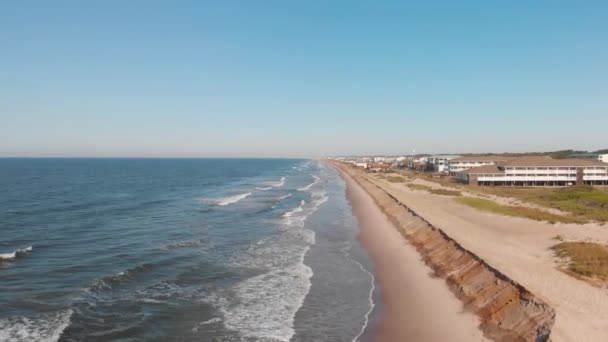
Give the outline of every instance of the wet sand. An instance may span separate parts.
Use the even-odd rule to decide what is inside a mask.
[[[415,248],[408,243],[375,204],[373,200],[350,176],[339,170],[347,186],[347,197],[359,222],[361,243],[368,252],[374,264],[376,280],[381,290],[383,306],[382,318],[375,328],[376,334],[374,341],[384,342],[403,341],[421,341],[430,342],[449,341],[458,342],[487,341],[478,327],[479,319],[475,314],[463,311],[463,305],[452,293],[443,280],[432,276],[432,271],[421,259]]]

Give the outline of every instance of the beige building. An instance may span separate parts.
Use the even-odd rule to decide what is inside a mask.
[[[495,156],[477,156],[475,157],[462,157],[456,158],[449,160],[448,166],[450,174],[454,175],[459,172],[469,169],[486,165],[492,165],[501,162],[505,162],[513,157]]]
[[[608,165],[597,160],[589,159],[554,159],[547,157],[517,157],[494,164],[486,165],[460,171],[455,173],[457,179],[469,185],[490,186],[555,186],[588,185],[608,185]]]

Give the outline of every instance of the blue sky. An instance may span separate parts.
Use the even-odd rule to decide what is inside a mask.
[[[525,151],[571,148],[588,150],[608,147],[608,1],[241,1],[1,1],[0,10],[0,156],[316,156],[336,154],[394,154],[412,151],[431,153]]]

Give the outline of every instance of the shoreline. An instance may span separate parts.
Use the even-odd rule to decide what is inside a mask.
[[[374,327],[368,325],[367,329],[373,329],[373,340],[379,342],[402,341],[426,341],[430,342],[451,341],[459,342],[478,341],[489,341],[479,328],[480,320],[475,314],[464,310],[464,306],[453,294],[443,280],[431,275],[432,269],[425,264],[413,245],[407,242],[375,203],[373,198],[349,175],[337,168],[346,185],[346,196],[360,227],[359,239],[373,261],[375,270],[374,275],[381,292],[382,306],[381,318]],[[442,329],[435,329],[439,325]]]

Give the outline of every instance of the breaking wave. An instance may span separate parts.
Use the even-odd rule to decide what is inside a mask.
[[[273,188],[273,186],[268,186],[270,187],[256,187],[257,190],[265,191],[269,190]]]
[[[235,267],[256,270],[257,274],[238,283],[230,288],[220,290],[206,299],[219,309],[223,316],[222,322],[226,328],[238,332],[244,340],[269,341],[289,341],[295,333],[294,326],[295,315],[302,305],[310,290],[313,270],[303,262],[306,254],[315,241],[315,232],[311,229],[307,228],[305,222],[327,199],[324,192],[312,194],[312,198],[308,201],[301,200],[298,206],[287,211],[281,216],[279,233],[251,244],[245,252],[235,257],[232,261]]]
[[[69,308],[68,310],[46,314],[42,314],[32,317],[12,317],[0,320],[0,341],[11,342],[55,342],[59,340],[63,332],[69,324],[73,311]]]
[[[246,193],[230,196],[225,197],[217,199],[202,199],[201,202],[204,203],[210,203],[219,206],[225,206],[236,203],[246,198],[252,194],[253,193],[249,192],[247,193]]]
[[[311,176],[314,178],[314,181],[308,185],[304,187],[300,188],[298,188],[298,191],[305,191],[309,190],[309,189],[320,181],[320,178],[318,176],[314,175]]]
[[[33,246],[29,246],[25,248],[18,249],[11,253],[8,253],[0,254],[0,262],[4,261],[13,260],[14,260],[18,257],[20,257],[28,254],[32,252]]]
[[[281,177],[280,181],[272,185],[274,187],[280,187],[284,185],[285,183],[286,177]]]

